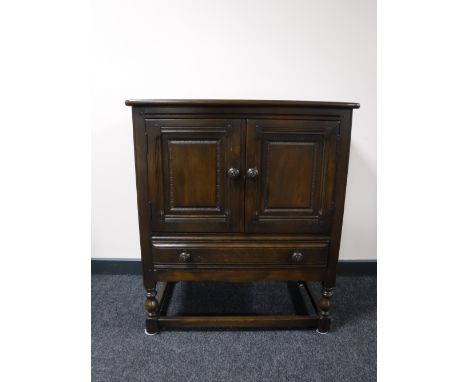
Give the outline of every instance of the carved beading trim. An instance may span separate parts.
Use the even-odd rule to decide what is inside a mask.
[[[221,140],[223,139],[220,139],[216,141],[216,191],[216,207],[220,212],[221,208],[221,194],[220,190],[221,178]]]

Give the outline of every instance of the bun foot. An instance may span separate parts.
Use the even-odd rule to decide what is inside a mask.
[[[151,336],[155,335],[160,334],[160,332],[159,327],[158,327],[156,321],[155,324],[157,325],[153,325],[151,326],[156,326],[148,329],[148,323],[146,324],[147,326],[145,329],[145,334],[149,336]]]
[[[321,318],[319,321],[318,328],[316,329],[317,333],[321,334],[325,334],[329,333],[331,320],[328,318]]]

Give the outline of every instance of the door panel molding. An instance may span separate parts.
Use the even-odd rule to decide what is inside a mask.
[[[146,130],[148,138],[148,183],[153,232],[239,232],[243,225],[241,207],[243,200],[243,185],[241,181],[231,180],[227,175],[227,170],[231,167],[239,168],[241,164],[241,127],[243,120],[219,119],[146,119]]]
[[[288,232],[292,233],[319,232],[325,233],[329,230],[333,206],[334,175],[337,157],[336,142],[340,133],[340,120],[284,120],[247,119],[247,152],[246,167],[257,167],[260,175],[254,180],[246,180],[245,206],[246,204],[245,219],[246,232]]]

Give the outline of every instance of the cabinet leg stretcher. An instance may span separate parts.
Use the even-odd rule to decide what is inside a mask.
[[[330,319],[328,311],[331,305],[330,298],[332,294],[332,288],[323,288],[321,298],[317,299],[313,292],[311,283],[307,282],[299,281],[297,286],[304,289],[308,298],[309,298],[315,314],[310,315],[306,314],[300,315],[221,315],[217,316],[209,315],[186,316],[184,315],[172,316],[166,314],[172,290],[176,282],[160,282],[160,288],[158,292],[154,289],[148,292],[145,307],[147,311],[147,315],[145,333],[149,335],[159,334],[164,329],[233,328],[292,329],[290,328],[303,329],[317,329],[318,332],[324,334],[328,332],[330,328]]]

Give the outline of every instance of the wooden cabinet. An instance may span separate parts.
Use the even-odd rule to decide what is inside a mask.
[[[161,327],[212,326],[258,326],[317,327],[325,333],[331,324],[328,314],[331,295],[335,282],[344,204],[350,140],[352,111],[359,104],[347,103],[295,101],[132,100],[125,103],[133,107],[134,139],[141,249],[144,281],[147,292],[145,306],[147,310],[146,331],[151,334],[158,332]],[[208,280],[240,282],[266,280],[300,281],[310,295],[309,281],[321,281],[323,286],[322,295],[314,304],[318,316],[240,317],[170,317],[163,315],[166,293],[174,282],[183,280],[200,281]],[[160,294],[156,294],[155,285],[158,281],[163,283]]]

